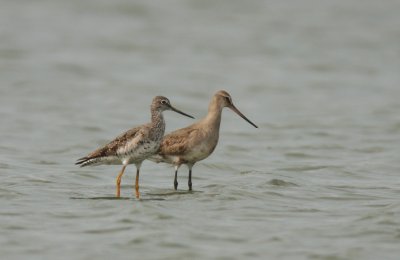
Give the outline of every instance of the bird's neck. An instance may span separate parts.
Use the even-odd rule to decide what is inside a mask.
[[[219,102],[218,103],[215,97],[211,100],[211,101],[208,108],[208,113],[206,117],[204,119],[205,123],[209,125],[210,128],[215,128],[219,130],[221,121],[221,118],[223,107]]]
[[[156,110],[152,110],[151,115],[151,124],[152,124],[154,128],[152,129],[161,129],[162,135],[164,134],[165,128],[165,123],[162,111]]]

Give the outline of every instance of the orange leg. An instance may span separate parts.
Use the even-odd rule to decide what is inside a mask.
[[[117,177],[116,182],[116,197],[120,197],[120,185],[122,176],[124,173],[126,166],[125,164]]]
[[[135,184],[135,188],[136,198],[140,199],[138,198],[140,198],[139,187],[139,169],[141,168],[137,168],[136,177]]]

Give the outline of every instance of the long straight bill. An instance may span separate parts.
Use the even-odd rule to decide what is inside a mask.
[[[171,110],[178,113],[183,115],[194,119],[194,117],[183,112],[177,109],[172,106],[170,106]]]
[[[236,113],[250,124],[254,126],[256,128],[257,128],[259,127],[252,122],[243,114],[232,104],[228,107],[231,109]]]

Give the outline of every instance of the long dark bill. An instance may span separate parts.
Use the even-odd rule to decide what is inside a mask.
[[[230,104],[229,108],[233,110],[236,113],[250,124],[254,126],[256,128],[257,128],[259,127],[252,122],[244,115],[232,104]]]
[[[173,111],[183,115],[194,119],[194,117],[183,112],[177,109],[172,106],[170,106],[170,109]]]

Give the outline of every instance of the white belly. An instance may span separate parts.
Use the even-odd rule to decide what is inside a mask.
[[[119,151],[118,152],[119,156],[123,162],[127,162],[129,164],[141,162],[146,159],[150,156],[156,153],[159,148],[160,144],[157,142],[151,141],[149,142],[145,142],[142,144],[138,145],[134,147],[128,147],[130,146],[125,147]]]

